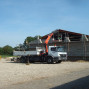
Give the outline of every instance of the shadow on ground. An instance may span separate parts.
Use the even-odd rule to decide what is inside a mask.
[[[9,61],[5,61],[5,63],[12,63],[23,64],[28,64],[25,62],[21,63],[23,62],[19,62]],[[49,64],[46,62],[29,62],[29,64]],[[56,64],[61,64],[59,63],[53,63]],[[50,65],[52,65],[51,63]]]
[[[89,89],[89,76],[84,77],[73,81],[72,81],[68,83],[66,83],[62,85],[51,88],[52,89]]]

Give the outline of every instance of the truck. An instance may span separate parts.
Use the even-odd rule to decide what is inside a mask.
[[[50,39],[53,35],[53,33],[51,33],[51,35],[50,33],[45,41],[45,47],[36,47],[35,50],[21,51],[13,51],[13,55],[16,56],[20,56],[18,58],[14,58],[14,61],[25,62],[47,62],[49,64],[56,63],[60,63],[65,60],[67,60],[67,53],[64,48],[63,46],[58,46],[54,45],[52,46],[48,46],[48,43]]]

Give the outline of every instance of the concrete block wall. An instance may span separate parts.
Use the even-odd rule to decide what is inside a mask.
[[[55,45],[56,44],[58,46],[63,45],[65,48],[68,54],[68,59],[71,60],[76,60],[80,59],[81,60],[89,60],[89,41],[87,42],[67,42],[69,43],[64,42],[60,42],[49,44],[50,45]]]

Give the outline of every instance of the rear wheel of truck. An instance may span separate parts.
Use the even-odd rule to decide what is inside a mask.
[[[47,63],[50,64],[54,63],[53,62],[53,58],[49,57],[47,59]]]

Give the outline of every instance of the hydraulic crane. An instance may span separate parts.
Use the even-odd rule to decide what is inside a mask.
[[[51,33],[51,35],[50,33],[45,41],[46,47],[46,53],[48,53],[48,47],[47,46],[49,41],[53,35],[53,33]]]

